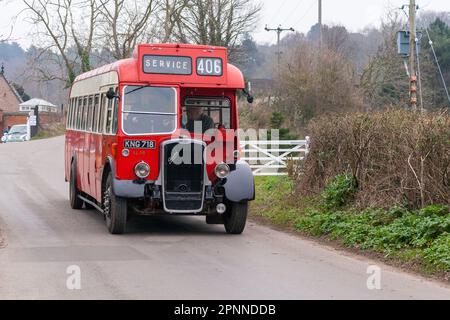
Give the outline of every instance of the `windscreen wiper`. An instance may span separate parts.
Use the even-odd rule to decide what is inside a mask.
[[[142,89],[149,86],[146,85],[145,85],[138,87],[124,94],[127,95],[133,93]]]

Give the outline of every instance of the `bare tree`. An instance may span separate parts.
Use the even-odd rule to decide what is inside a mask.
[[[156,33],[151,29],[155,26],[151,24],[151,15],[156,13],[159,3],[155,0],[136,0],[132,1],[126,0],[100,0],[103,16],[102,32],[105,40],[105,47],[111,51],[112,56],[116,59],[121,59],[130,57],[137,44],[141,42],[146,42],[152,39]]]
[[[402,29],[403,23],[398,13],[394,13],[387,16],[381,27],[382,41],[376,54],[370,58],[361,76],[360,85],[364,98],[366,104],[371,108],[378,108],[393,105],[400,105],[405,104],[408,98],[408,80],[402,58],[397,54],[396,39],[397,32]]]
[[[253,0],[22,0],[27,9],[29,21],[35,26],[34,38],[41,52],[35,55],[34,64],[44,79],[66,79],[67,85],[71,85],[77,74],[90,70],[93,66],[92,61],[102,62],[130,57],[137,44],[156,41],[161,42],[175,41],[189,43],[198,43],[225,46],[234,50],[247,32],[254,27],[261,9],[261,5],[253,5]],[[60,66],[62,72],[54,73],[56,68],[48,66],[44,59],[56,66]]]
[[[251,32],[255,27],[258,20],[262,8],[261,4],[256,4],[251,0],[191,0],[181,16],[177,28],[177,37],[180,42],[191,42],[201,44],[207,44],[227,47],[231,49],[235,48],[246,33]]]
[[[291,49],[286,58],[286,64],[281,71],[281,76],[279,85],[280,89],[276,104],[282,113],[290,117],[286,120],[292,128],[300,128],[315,116],[329,112],[341,112],[358,110],[360,106],[355,85],[354,66],[340,54],[325,47],[318,51],[316,45],[306,41],[301,41],[295,49]]]
[[[421,28],[426,28],[431,24],[437,19],[439,19],[450,25],[450,12],[444,12],[426,11],[422,11],[418,17],[417,22],[418,26]]]
[[[159,18],[159,23],[162,27],[160,40],[164,43],[177,40],[174,32],[178,25],[179,27],[182,15],[190,4],[191,0],[161,0]]]
[[[324,37],[325,37],[324,41],[330,50],[345,54],[348,48],[346,48],[348,42],[349,36],[348,32],[344,26],[338,26],[329,27],[325,26],[326,31],[324,33]]]
[[[36,58],[46,58],[54,56],[48,52],[57,52],[61,59],[60,63],[67,85],[71,85],[79,71],[84,72],[90,70],[90,55],[93,43],[94,32],[99,9],[95,4],[95,0],[22,0],[29,12],[28,19],[36,28],[35,38],[39,41],[41,52]],[[83,34],[78,30],[76,30],[80,23],[87,29]],[[87,9],[89,18],[86,23],[83,18]],[[51,75],[47,75],[43,78],[58,78],[58,76]],[[71,50],[74,45],[77,50]],[[43,68],[40,73],[45,73]]]
[[[85,30],[80,32],[80,24],[75,24],[76,19],[74,19],[72,10],[70,13],[71,15],[71,35],[74,41],[79,59],[80,59],[81,71],[84,72],[91,70],[91,64],[90,60],[93,47],[93,43],[95,34],[95,29],[98,24],[98,21],[100,13],[101,12],[96,0],[85,0],[79,3],[79,7],[82,11],[86,11],[87,21],[84,21],[83,25]]]
[[[9,33],[7,35],[5,34],[0,34],[0,43],[5,42],[9,40],[12,34],[14,25],[12,24],[11,24]],[[0,0],[0,4],[5,5],[9,2],[5,0]]]

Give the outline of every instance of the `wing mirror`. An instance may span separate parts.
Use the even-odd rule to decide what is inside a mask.
[[[245,89],[243,89],[243,92],[247,99],[247,101],[250,105],[251,104],[254,102],[254,97]]]
[[[117,98],[119,98],[119,97],[116,93],[113,87],[110,87],[106,94],[106,97],[110,100]]]

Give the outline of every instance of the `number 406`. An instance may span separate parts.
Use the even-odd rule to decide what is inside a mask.
[[[197,64],[197,71],[199,75],[221,75],[222,73],[222,63],[221,59],[203,58],[199,58]]]

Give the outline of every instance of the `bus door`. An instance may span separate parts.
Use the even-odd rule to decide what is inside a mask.
[[[85,133],[84,137],[83,160],[83,191],[92,196],[91,189],[91,176],[89,162],[91,148],[90,150],[92,136],[93,104],[93,97],[91,94],[87,99],[87,106],[85,109],[86,114]]]
[[[97,158],[99,151],[99,143],[101,142],[100,125],[100,94],[93,95],[92,116],[91,133],[90,136],[88,149],[89,151],[88,159],[89,175],[89,194],[93,197],[97,199],[98,194],[97,193],[98,190],[97,185],[98,168],[97,165]]]
[[[80,118],[79,131],[77,135],[77,144],[78,148],[77,155],[77,175],[79,179],[78,183],[81,191],[86,192],[88,191],[86,181],[85,156],[86,152],[85,147],[85,140],[87,139],[86,128],[87,119],[88,101],[88,97],[84,97],[80,99],[82,104],[80,110]]]
[[[102,193],[101,184],[102,180],[101,173],[103,161],[103,143],[102,145],[104,128],[105,118],[105,114],[107,106],[108,100],[103,93],[102,95],[95,95],[94,100],[94,120],[93,129],[94,133],[90,148],[91,148],[91,152],[89,156],[89,170],[91,173],[91,195],[100,203],[102,199],[101,191]]]

